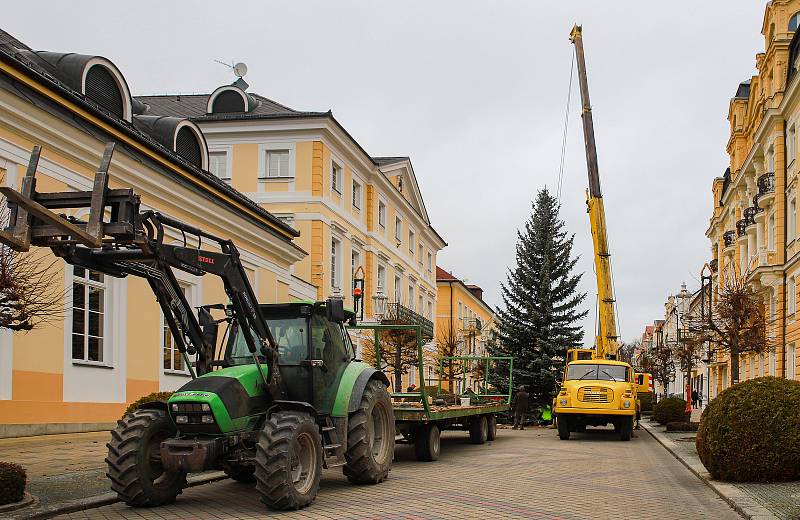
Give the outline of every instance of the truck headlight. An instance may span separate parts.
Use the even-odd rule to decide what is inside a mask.
[[[563,397],[559,399],[559,404],[562,406],[566,406],[568,401],[566,397]]]
[[[179,415],[175,417],[175,422],[179,424],[188,424],[188,416],[186,415]]]
[[[631,404],[632,403],[628,400],[624,400],[626,401],[623,401],[623,407],[627,409],[628,408],[630,408]]]

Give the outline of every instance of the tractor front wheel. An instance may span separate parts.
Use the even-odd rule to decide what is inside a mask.
[[[139,507],[157,506],[173,502],[186,485],[186,473],[165,471],[161,463],[160,448],[161,442],[175,435],[175,428],[165,412],[161,410],[146,409],[127,414],[117,422],[117,427],[111,432],[112,438],[108,445],[108,455],[105,460],[108,466],[107,476],[111,479],[111,489],[116,492],[120,499],[130,506]]]
[[[296,510],[307,506],[313,502],[317,495],[322,469],[322,444],[318,426],[309,414],[299,412],[283,411],[273,413],[260,433],[256,448],[255,467],[256,488],[261,495],[261,499],[269,508],[277,510]]]
[[[358,409],[349,415],[348,422],[347,449],[345,454],[346,464],[343,468],[343,472],[350,482],[358,484],[376,484],[386,479],[391,468],[394,453],[395,439],[395,426],[391,398],[382,382],[374,380],[368,383],[365,389]]]

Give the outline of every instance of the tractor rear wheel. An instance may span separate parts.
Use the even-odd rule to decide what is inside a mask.
[[[368,383],[365,389],[358,409],[349,415],[348,422],[347,449],[345,454],[346,464],[343,468],[343,472],[350,482],[358,484],[376,484],[386,479],[391,468],[394,453],[395,431],[394,414],[390,397],[383,383],[373,380]]]
[[[497,427],[497,420],[496,415],[492,414],[487,416],[488,428],[486,441],[493,441],[496,439]]]
[[[261,499],[269,508],[277,510],[296,510],[307,506],[313,502],[317,495],[322,469],[322,444],[318,425],[308,413],[285,411],[272,413],[260,433],[256,448],[255,467],[256,488],[261,495]]]
[[[422,461],[429,462],[438,460],[440,453],[440,428],[435,424],[427,424],[419,426],[414,436],[415,441],[414,445],[416,457],[418,461]]]
[[[175,435],[175,428],[165,412],[161,410],[145,409],[126,414],[112,431],[112,440],[107,444],[108,455],[105,460],[108,466],[107,476],[111,479],[111,489],[116,492],[120,499],[130,506],[138,507],[157,506],[173,502],[186,485],[186,474],[182,472],[168,472],[161,466],[160,446],[163,441]]]
[[[556,420],[557,424],[558,432],[560,440],[569,440],[570,436],[570,429],[569,420],[567,416],[563,415],[558,415]]]
[[[474,417],[470,424],[469,435],[470,433],[470,442],[474,444],[481,444],[485,443],[488,437],[488,422],[486,416],[480,416]]]

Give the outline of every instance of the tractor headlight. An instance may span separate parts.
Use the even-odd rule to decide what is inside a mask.
[[[210,406],[208,403],[202,403],[202,407],[201,408],[203,412],[209,412],[211,411]]]
[[[204,424],[212,424],[214,423],[214,419],[212,415],[202,415],[201,422]]]
[[[188,424],[188,416],[186,415],[179,415],[175,417],[175,422],[179,424]]]
[[[174,403],[171,406],[171,408],[173,412],[177,412],[179,411],[179,407],[178,404]]]
[[[559,399],[559,404],[562,406],[566,406],[568,401],[566,397],[563,397]]]
[[[630,408],[631,404],[632,403],[628,400],[624,400],[626,401],[623,401],[623,407],[627,409],[628,408]]]

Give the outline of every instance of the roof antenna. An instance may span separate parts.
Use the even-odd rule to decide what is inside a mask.
[[[244,91],[246,91],[249,86],[249,84],[242,78],[247,74],[248,70],[246,64],[242,62],[238,62],[234,63],[232,60],[230,64],[216,59],[214,61],[229,68],[237,78],[232,84],[237,87]]]

